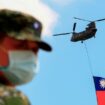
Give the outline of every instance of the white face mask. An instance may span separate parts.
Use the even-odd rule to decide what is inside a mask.
[[[9,65],[6,67],[0,67],[0,70],[3,70],[4,74],[11,83],[15,85],[20,85],[28,82],[32,80],[35,75],[38,71],[36,67],[37,65],[37,56],[31,51],[10,51],[9,54]]]

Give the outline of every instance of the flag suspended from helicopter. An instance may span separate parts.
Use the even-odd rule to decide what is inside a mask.
[[[97,105],[105,105],[105,78],[95,76],[93,77],[96,91],[97,103]]]

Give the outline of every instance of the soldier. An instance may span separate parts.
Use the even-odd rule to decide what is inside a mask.
[[[41,40],[41,35],[42,25],[38,20],[31,16],[27,14],[17,11],[10,10],[6,9],[2,9],[1,11],[0,9],[0,105],[30,105],[30,103],[26,96],[20,91],[18,90],[16,90],[15,86],[22,85],[26,83],[30,82],[37,73],[36,66],[37,68],[37,58],[39,49],[42,49],[46,51],[52,51],[51,46]]]

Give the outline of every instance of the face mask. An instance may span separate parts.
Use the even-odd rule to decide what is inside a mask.
[[[9,65],[6,67],[0,67],[0,71],[1,69],[4,73],[4,74],[9,81],[14,85],[20,85],[28,82],[32,80],[35,75],[35,73],[36,75],[38,71],[36,67],[37,65],[37,56],[31,51],[10,51],[9,54]]]

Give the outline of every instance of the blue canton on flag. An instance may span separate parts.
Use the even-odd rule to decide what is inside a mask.
[[[95,77],[94,75],[93,79],[94,77],[94,81],[96,90],[102,90],[100,91],[105,90],[105,78],[99,77]]]

